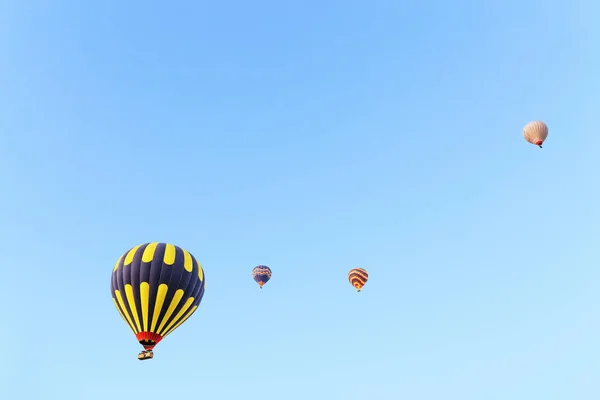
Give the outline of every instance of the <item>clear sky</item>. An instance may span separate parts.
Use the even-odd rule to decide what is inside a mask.
[[[600,399],[600,334],[599,205],[600,3],[593,1],[307,1],[31,1],[0,3],[0,237],[2,241],[0,398],[13,400],[186,399],[561,400]],[[109,282],[114,263],[128,248],[150,241],[172,242],[192,252],[204,266],[208,289],[197,313],[155,349],[155,359],[140,364],[136,357],[141,348],[112,304]],[[551,132],[543,150],[524,141],[521,127],[536,118],[548,123]],[[368,269],[371,279],[359,294],[347,282],[347,270],[359,266]],[[272,267],[273,279],[261,291],[249,274],[257,263]]]

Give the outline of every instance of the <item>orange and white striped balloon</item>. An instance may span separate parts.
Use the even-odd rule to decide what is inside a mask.
[[[542,145],[548,136],[548,127],[544,122],[540,121],[532,121],[526,125],[523,129],[523,135],[526,141],[532,144],[534,144],[542,148]]]
[[[362,268],[355,268],[350,271],[348,275],[349,282],[357,289],[359,293],[368,280],[368,274],[366,270]]]

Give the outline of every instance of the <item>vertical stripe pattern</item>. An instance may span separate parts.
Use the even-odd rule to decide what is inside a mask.
[[[348,279],[351,284],[356,288],[359,293],[368,280],[368,274],[366,270],[362,268],[355,268],[350,271],[348,275]]]
[[[190,317],[198,307],[204,294],[205,281],[203,268],[196,259],[186,250],[171,244],[154,242],[136,246],[131,249],[122,256],[114,267],[111,278],[111,293],[115,306],[140,343],[149,351],[160,341]]]

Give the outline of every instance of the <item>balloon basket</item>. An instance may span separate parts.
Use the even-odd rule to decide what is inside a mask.
[[[147,351],[143,351],[138,354],[138,360],[143,360],[152,359],[153,357],[153,351],[149,350]]]

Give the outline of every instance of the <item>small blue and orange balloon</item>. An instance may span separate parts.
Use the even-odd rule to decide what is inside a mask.
[[[272,275],[272,272],[270,268],[264,265],[257,265],[252,271],[252,275],[253,279],[257,282],[261,289],[262,289],[263,285],[269,281]]]

